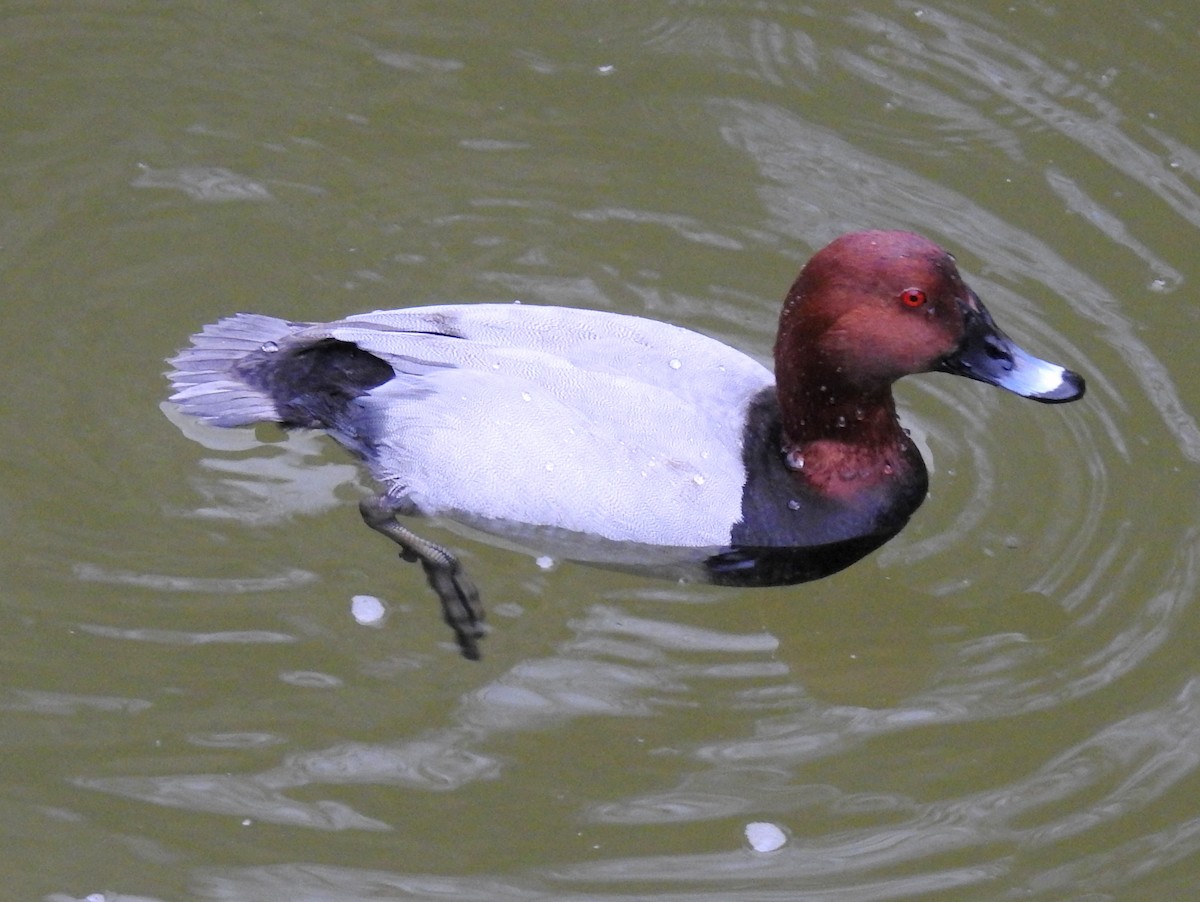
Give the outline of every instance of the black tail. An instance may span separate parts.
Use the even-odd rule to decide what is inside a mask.
[[[265,421],[281,422],[282,418],[275,400],[261,386],[250,384],[237,370],[237,364],[290,336],[298,326],[278,318],[256,314],[240,313],[206,326],[191,338],[192,345],[167,361],[175,368],[167,374],[176,392],[170,397],[184,412],[215,425],[230,427]]]
[[[207,326],[190,340],[193,344],[168,361],[175,369],[167,374],[176,392],[170,397],[186,413],[212,424],[229,427],[268,421],[287,426],[330,429],[341,440],[355,444],[355,437],[343,429],[349,402],[393,377],[395,372],[385,361],[349,342],[334,339],[309,323],[296,323],[264,315],[240,313]]]

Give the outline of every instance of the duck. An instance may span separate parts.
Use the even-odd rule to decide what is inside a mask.
[[[844,233],[806,262],[783,300],[773,352],[774,373],[747,353],[691,329],[641,316],[520,302],[447,304],[373,311],[321,324],[260,314],[238,313],[206,326],[170,361],[171,401],[186,414],[221,428],[272,422],[287,429],[322,429],[363,462],[380,489],[359,502],[364,523],[399,546],[402,559],[420,564],[463,656],[475,661],[486,630],[480,592],[453,549],[421,536],[419,522],[429,518],[570,560],[742,587],[791,585],[823,577],[849,566],[897,535],[927,496],[928,473],[921,454],[899,418],[891,387],[903,376],[933,372],[959,375],[1044,403],[1074,402],[1086,393],[1081,375],[1027,353],[999,328],[946,249],[914,232],[874,230]]]

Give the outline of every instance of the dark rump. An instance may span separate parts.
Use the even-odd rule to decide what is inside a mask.
[[[392,367],[383,360],[351,343],[329,337],[298,348],[256,352],[237,362],[233,370],[242,380],[271,397],[279,412],[282,425],[291,427],[328,428],[339,422],[347,405],[370,390],[390,380],[394,375]]]

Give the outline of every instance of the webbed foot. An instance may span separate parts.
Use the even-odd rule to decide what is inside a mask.
[[[400,558],[410,562],[420,562],[429,584],[440,600],[444,620],[452,629],[463,656],[470,660],[480,660],[478,642],[485,634],[483,609],[477,588],[463,570],[459,561],[449,550],[417,535],[398,521],[397,514],[406,512],[386,496],[382,495],[363,499],[360,503],[360,511],[366,524],[395,542],[400,548]]]

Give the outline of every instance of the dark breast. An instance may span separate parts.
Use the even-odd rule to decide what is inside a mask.
[[[784,461],[778,403],[773,388],[764,390],[750,407],[743,448],[746,477],[742,501],[742,519],[732,528],[730,548],[705,562],[712,580],[721,584],[772,585],[796,583],[823,577],[850,565],[896,535],[923,501],[927,492],[927,473],[918,451],[910,444],[905,453],[907,477],[865,486],[849,500],[832,499],[811,489]]]

